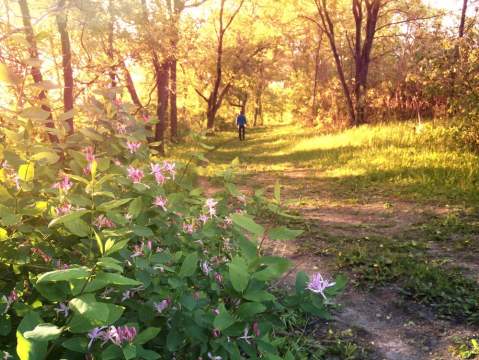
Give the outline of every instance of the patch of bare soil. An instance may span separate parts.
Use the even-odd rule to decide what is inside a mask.
[[[400,296],[397,289],[392,288],[369,291],[351,287],[336,301],[343,305],[341,310],[336,312],[334,326],[353,329],[358,342],[371,349],[371,360],[448,360],[454,358],[449,349],[455,337],[465,338],[473,334],[473,330],[464,325],[454,325],[436,318],[428,308],[405,300]],[[308,222],[321,229],[322,234],[329,236],[354,237],[364,237],[381,236],[396,237],[433,215],[442,216],[448,213],[449,209],[444,207],[417,205],[416,203],[387,198],[380,196],[364,198],[360,196],[352,201],[339,197],[326,181],[309,169],[301,169],[281,174],[282,196],[287,200],[307,198],[303,206],[300,202],[294,207]],[[310,274],[319,271],[328,278],[332,278],[335,272],[334,259],[321,253],[322,241],[321,237],[312,239],[318,249],[304,253],[300,241],[287,243],[266,243],[269,250],[277,255],[286,257],[292,260],[295,266],[284,282],[291,284],[297,271],[305,271]],[[268,173],[260,173],[248,180],[248,186],[242,187],[244,191],[261,186],[267,186],[270,193],[277,177]],[[468,267],[477,278],[479,272],[479,265],[469,262]],[[465,265],[465,259],[455,259]],[[451,252],[451,260],[455,253]]]

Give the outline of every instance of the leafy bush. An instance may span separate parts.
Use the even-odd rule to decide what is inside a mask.
[[[93,128],[84,128],[57,149],[35,143],[33,122],[21,120],[19,133],[5,131],[8,145],[3,151],[0,193],[0,265],[2,271],[0,313],[0,349],[22,360],[69,358],[74,359],[241,359],[294,359],[297,355],[290,351],[280,352],[281,338],[287,336],[288,328],[280,319],[285,312],[293,310],[327,318],[329,302],[346,284],[341,276],[332,284],[317,275],[311,279],[304,273],[298,273],[294,292],[280,296],[271,293],[275,283],[290,266],[285,258],[264,255],[259,241],[267,236],[272,240],[289,240],[301,233],[281,226],[266,230],[248,214],[267,210],[282,215],[279,197],[271,201],[258,194],[252,201],[245,197],[230,181],[230,171],[225,171],[225,187],[210,198],[204,197],[203,189],[193,186],[193,159],[206,160],[200,149],[187,164],[159,161],[147,144],[148,128],[123,111],[118,103],[96,101],[90,105],[98,121]]]

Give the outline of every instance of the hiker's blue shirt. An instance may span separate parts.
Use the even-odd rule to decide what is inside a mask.
[[[237,126],[243,126],[247,123],[245,115],[241,114],[237,116],[236,122]]]

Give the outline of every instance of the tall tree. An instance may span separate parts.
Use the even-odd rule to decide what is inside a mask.
[[[63,81],[64,81],[63,94],[64,112],[69,114],[65,121],[67,125],[67,133],[70,135],[74,133],[73,113],[72,112],[74,105],[74,95],[73,97],[74,84],[72,66],[72,59],[70,39],[67,27],[67,17],[66,0],[60,0],[58,4],[58,13],[56,17],[58,30],[60,34],[62,55]]]
[[[219,18],[219,26],[217,34],[216,61],[215,72],[215,76],[212,90],[208,96],[204,95],[200,90],[196,89],[197,93],[207,102],[207,129],[213,129],[216,115],[223,102],[224,98],[231,86],[231,83],[226,84],[222,89],[223,63],[223,50],[225,34],[242,7],[245,0],[241,0],[239,4],[233,12],[231,16],[225,21],[224,14],[225,4],[226,0],[221,0]]]
[[[29,54],[32,59],[39,59],[39,54],[36,39],[32,25],[30,12],[27,0],[19,0],[20,7],[25,35],[29,46]],[[31,74],[36,84],[40,85],[40,90],[38,96],[38,98],[41,104],[41,108],[45,111],[49,113],[48,117],[46,121],[46,126],[51,129],[55,128],[52,116],[52,112],[50,106],[46,103],[48,102],[46,90],[42,86],[43,76],[39,65],[35,64],[31,66]],[[57,136],[48,130],[48,137],[52,143],[58,143],[59,141]]]

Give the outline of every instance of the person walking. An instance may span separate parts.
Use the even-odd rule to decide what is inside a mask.
[[[242,109],[240,113],[237,117],[236,120],[236,124],[238,127],[239,138],[241,142],[242,141],[245,140],[245,129],[247,122],[247,120],[243,110]]]

